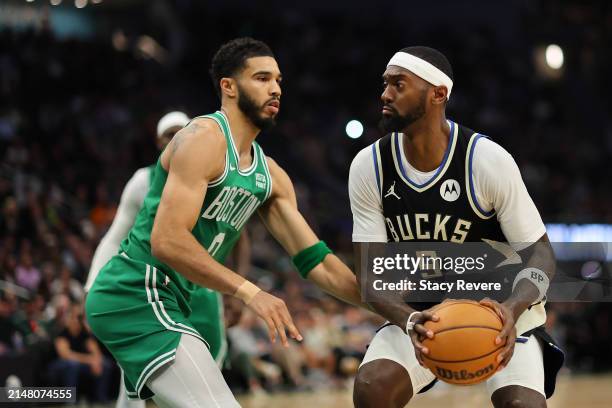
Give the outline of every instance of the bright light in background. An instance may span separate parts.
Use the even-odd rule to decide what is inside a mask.
[[[549,67],[556,70],[562,68],[564,61],[564,56],[563,51],[560,46],[555,44],[551,44],[546,47],[545,56],[546,62]]]
[[[346,133],[349,138],[356,139],[362,136],[364,128],[362,124],[362,123],[357,120],[352,120],[347,123],[346,128]]]
[[[102,2],[102,0],[92,0],[90,1],[94,4],[98,4]]]
[[[75,0],[75,7],[81,9],[79,8],[83,8],[87,5],[88,1],[89,0]]]
[[[54,6],[55,6],[59,5],[62,1],[63,0],[50,0],[50,4]]]
[[[25,0],[28,2],[32,2],[35,0]]]

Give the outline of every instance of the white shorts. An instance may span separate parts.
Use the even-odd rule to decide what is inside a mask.
[[[486,381],[489,397],[498,389],[511,385],[517,385],[532,389],[545,396],[545,380],[544,363],[541,344],[535,336],[531,335],[530,337],[518,337],[513,356],[509,363],[502,371],[498,372]],[[360,367],[369,362],[380,359],[386,359],[396,362],[406,369],[410,377],[413,388],[413,393],[416,394],[437,378],[432,374],[430,370],[421,366],[416,358],[413,345],[408,335],[396,325],[387,325],[378,331],[368,348]]]

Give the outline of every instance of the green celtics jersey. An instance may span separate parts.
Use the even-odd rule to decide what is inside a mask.
[[[209,183],[200,215],[192,231],[193,235],[216,261],[223,263],[238,239],[242,229],[251,216],[271,194],[272,182],[265,156],[261,148],[255,141],[252,146],[253,157],[252,166],[242,171],[239,167],[239,157],[226,116],[220,110],[212,114],[201,116],[215,121],[221,129],[226,139],[227,147],[224,172],[221,176]],[[121,250],[129,257],[149,264],[164,272],[179,290],[187,302],[196,286],[180,274],[154,257],[151,253],[150,239],[154,220],[168,174],[159,159],[152,174],[151,187],[145,198],[143,205],[128,236],[121,244]]]

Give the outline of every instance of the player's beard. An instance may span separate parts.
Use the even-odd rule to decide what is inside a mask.
[[[262,117],[262,111],[263,109],[271,100],[266,101],[262,106],[258,106],[255,100],[249,96],[247,92],[239,84],[237,87],[239,92],[238,99],[238,107],[249,119],[255,126],[261,130],[269,129],[274,126],[276,122],[274,117]]]
[[[418,120],[425,115],[426,109],[426,92],[423,92],[420,97],[419,104],[411,111],[404,115],[400,115],[393,107],[388,107],[393,111],[392,115],[383,115],[379,123],[379,127],[384,133],[397,132],[401,132],[410,125]]]

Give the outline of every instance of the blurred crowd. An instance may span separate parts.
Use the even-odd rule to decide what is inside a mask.
[[[346,184],[350,162],[356,152],[381,136],[376,126],[379,118],[382,71],[393,52],[406,45],[427,44],[446,53],[454,68],[455,88],[448,109],[448,117],[493,137],[513,154],[545,222],[612,222],[611,158],[612,148],[611,106],[606,91],[610,85],[612,21],[611,9],[597,3],[536,1],[520,7],[515,31],[502,35],[486,24],[420,28],[392,23],[401,16],[371,15],[356,21],[332,14],[278,11],[241,25],[247,14],[228,15],[205,8],[202,3],[178,2],[173,13],[182,24],[172,33],[156,31],[172,58],[162,64],[104,39],[57,39],[50,30],[0,31],[0,360],[21,353],[35,354],[41,380],[49,382],[54,370],[73,374],[84,368],[95,377],[111,376],[111,362],[89,335],[82,318],[83,286],[95,246],[112,221],[122,187],[135,169],[154,162],[157,154],[153,139],[157,118],[170,109],[181,109],[194,116],[215,110],[219,106],[206,71],[212,54],[222,42],[239,35],[250,35],[267,41],[277,55],[284,77],[282,107],[278,126],[260,137],[264,150],[286,168],[295,183],[301,210],[315,230],[343,258],[351,264],[351,220]],[[274,243],[257,220],[249,225],[253,250],[252,278],[286,300],[306,340],[287,351],[269,343],[257,320],[246,311],[229,331],[230,350],[228,377],[234,386],[249,391],[289,386],[303,389],[340,386],[354,371],[379,321],[373,315],[338,303],[299,279],[280,247]],[[568,367],[585,372],[612,368],[610,357],[601,357],[611,334],[612,308],[605,305],[551,304],[550,323],[568,350]],[[567,57],[562,77],[554,80],[536,72],[533,51],[541,44],[560,42]],[[344,135],[344,124],[355,117],[365,124],[364,136],[355,142]],[[123,35],[127,42],[150,25],[136,18]],[[68,370],[58,362],[77,354],[83,361]],[[92,390],[98,399],[111,398],[100,389]]]

